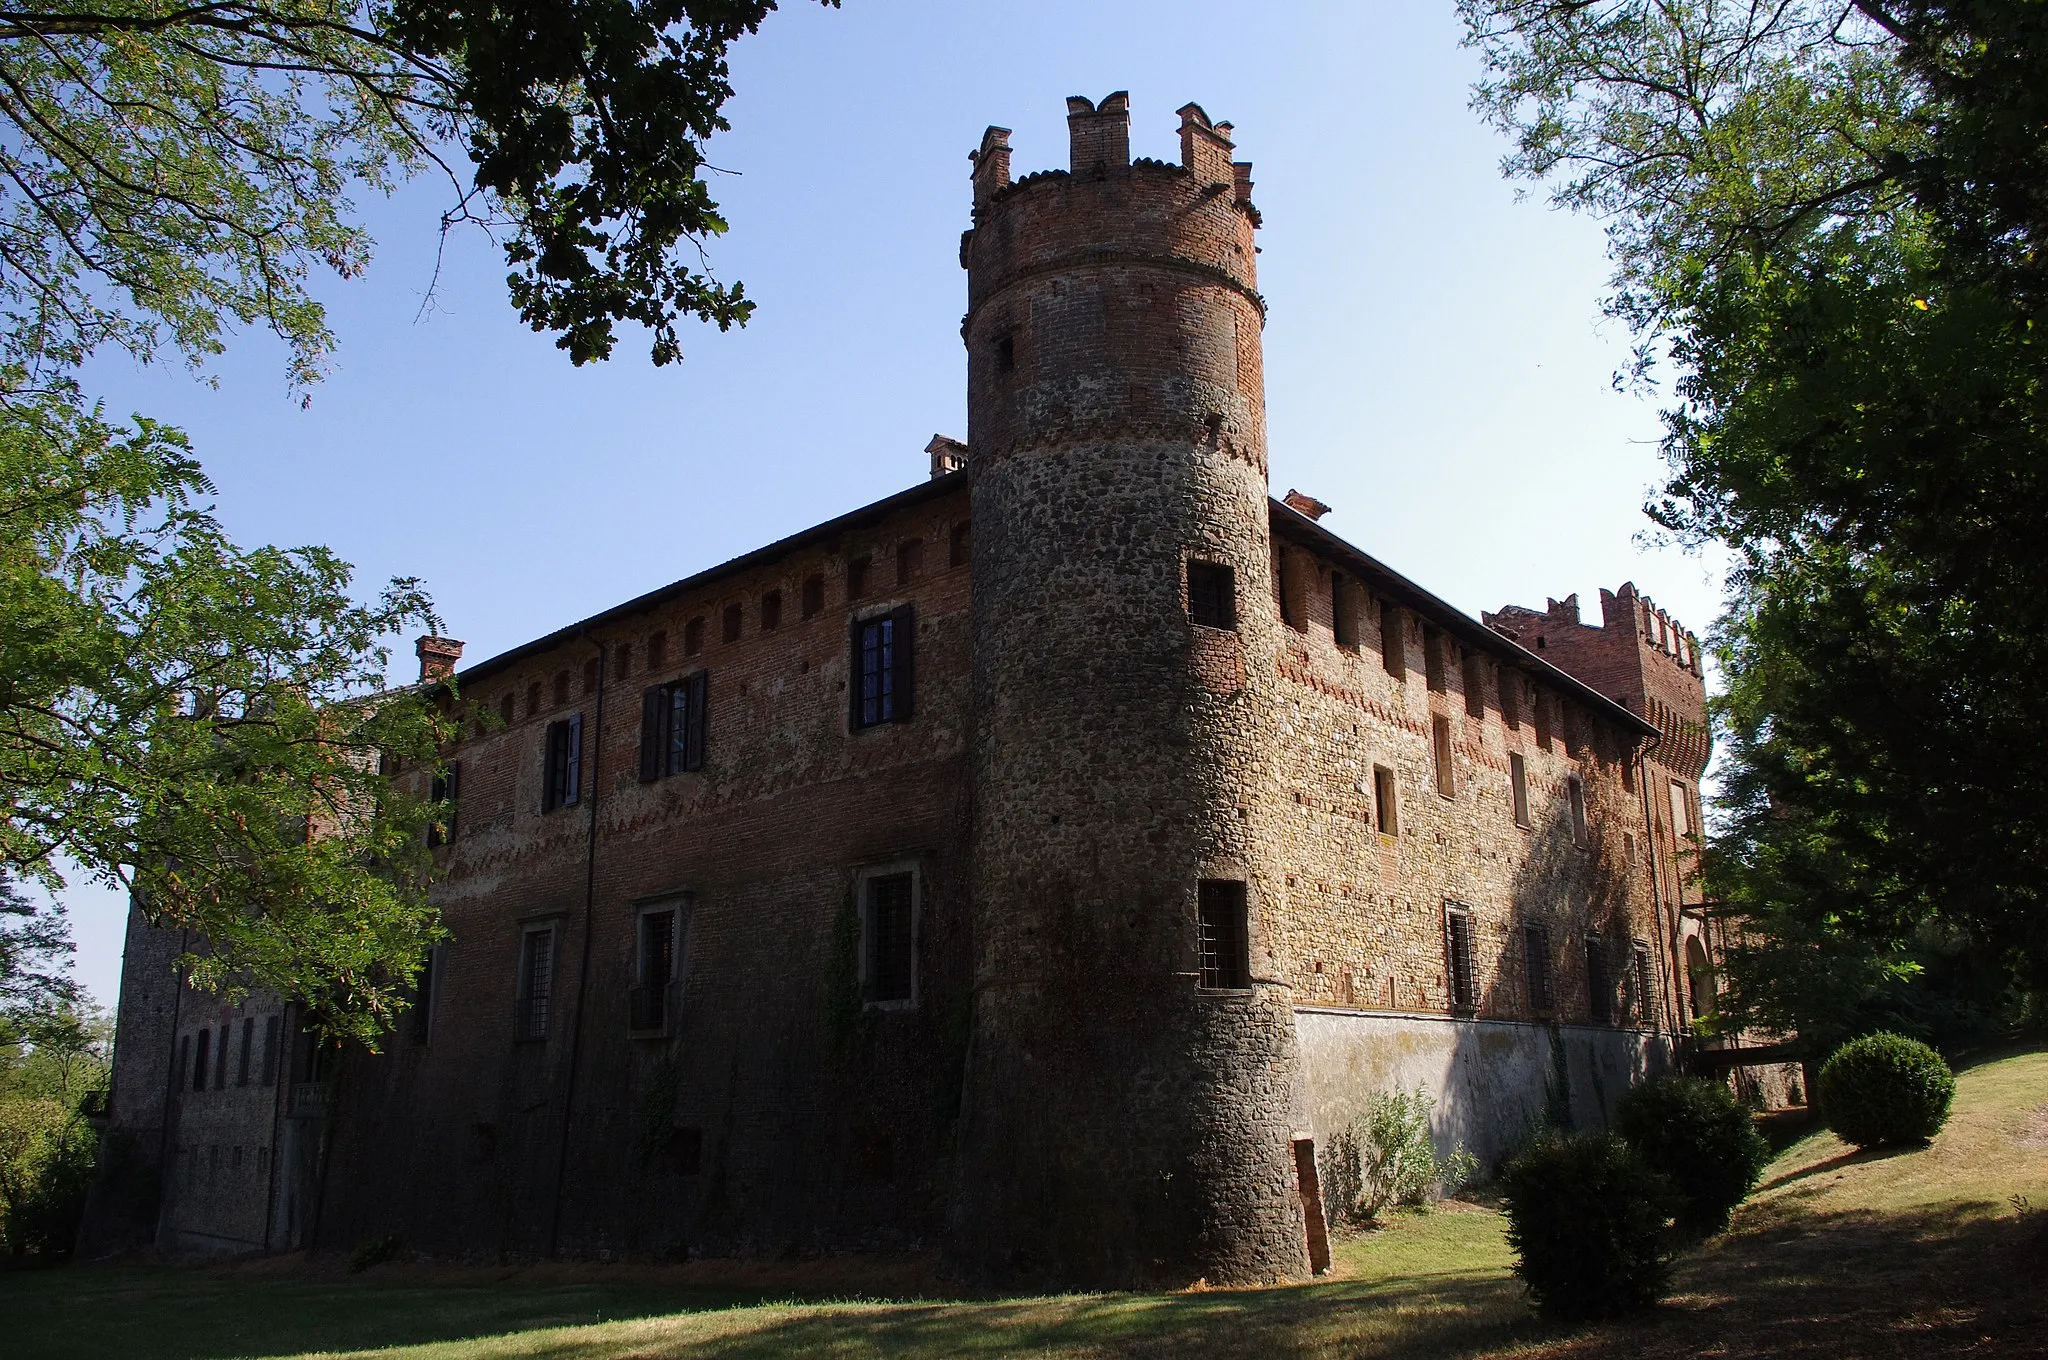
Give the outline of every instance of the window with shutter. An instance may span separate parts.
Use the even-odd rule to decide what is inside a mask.
[[[582,717],[580,713],[547,725],[546,736],[542,808],[544,812],[575,805],[580,799],[582,744]]]

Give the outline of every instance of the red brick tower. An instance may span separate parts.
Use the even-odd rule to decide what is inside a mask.
[[[1671,924],[1666,930],[1680,956],[1668,961],[1688,983],[1691,1016],[1711,1009],[1712,959],[1718,952],[1703,919],[1686,911],[1703,905],[1698,873],[1701,826],[1699,783],[1711,754],[1699,640],[1628,581],[1616,591],[1601,590],[1602,626],[1583,624],[1577,595],[1547,602],[1544,611],[1511,605],[1481,620],[1657,726],[1660,737],[1642,758],[1643,786],[1658,902]]]
[[[1263,905],[1279,885],[1254,832],[1268,766],[1257,757],[1271,703],[1279,625],[1273,601],[1258,298],[1248,164],[1232,165],[1230,131],[1192,104],[1181,110],[1182,164],[1129,159],[1128,100],[1069,100],[1072,168],[1010,181],[1008,131],[991,127],[974,158],[974,224],[961,245],[967,273],[975,672],[975,993],[955,1245],[978,1269],[1092,1285],[1256,1281],[1305,1276],[1308,1263],[1288,1137],[1297,1059],[1287,987],[1254,968]]]

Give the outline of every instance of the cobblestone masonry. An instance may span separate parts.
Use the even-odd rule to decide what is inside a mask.
[[[1008,133],[991,128],[974,158],[974,225],[966,236],[969,441],[933,440],[931,481],[453,674],[465,713],[456,822],[434,894],[450,930],[422,1006],[377,1052],[319,1052],[285,1009],[259,996],[235,1013],[177,987],[177,937],[132,928],[109,1134],[162,1173],[162,1198],[96,1196],[89,1251],[149,1238],[184,1252],[401,1241],[443,1255],[617,1257],[945,1244],[958,1268],[980,1275],[1096,1286],[1298,1279],[1309,1269],[1293,1139],[1338,1133],[1373,1088],[1426,1081],[1443,1096],[1441,1135],[1494,1151],[1518,1138],[1540,1100],[1595,1120],[1621,1085],[1664,1060],[1679,1006],[1678,863],[1656,780],[1697,781],[1698,686],[1644,667],[1640,697],[1619,680],[1617,633],[1513,610],[1475,622],[1319,526],[1313,497],[1269,498],[1250,168],[1234,161],[1230,126],[1183,108],[1180,165],[1130,159],[1126,100],[1070,101],[1071,169],[1010,180]],[[904,606],[915,610],[915,705],[910,720],[857,730],[849,721],[850,627]],[[879,869],[916,875],[913,1000],[862,1004],[858,883]],[[640,781],[642,691],[703,671],[709,695],[702,770]],[[1198,882],[1243,882],[1249,914],[1249,986],[1198,986]],[[684,915],[674,1005],[658,1027],[632,1028],[637,912],[673,903]],[[546,1021],[528,1038],[515,1027],[523,935],[551,928],[557,961]],[[581,718],[582,797],[543,811],[547,727]],[[1188,562],[1231,569],[1235,626],[1203,627],[1189,616]],[[276,1014],[288,1040],[273,1083],[239,1084],[239,1046]],[[229,1085],[195,1090],[178,1053],[229,1027]],[[1475,995],[1452,994],[1445,908],[1469,913]],[[1532,999],[1526,926],[1548,929],[1551,1003]],[[423,684],[455,670],[459,643],[422,642]],[[1634,941],[1651,946],[1649,995],[1635,986]],[[1590,943],[1607,978],[1600,1021],[1587,964]]]

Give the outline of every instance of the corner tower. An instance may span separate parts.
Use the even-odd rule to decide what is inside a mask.
[[[1279,638],[1273,599],[1261,347],[1249,165],[1233,164],[1229,125],[1182,108],[1180,165],[1130,158],[1127,96],[1069,100],[1072,168],[1010,181],[1008,131],[990,127],[973,159],[974,225],[963,238],[973,521],[975,990],[954,1246],[971,1267],[1089,1285],[1270,1281],[1309,1273],[1290,1140],[1297,1058],[1288,989],[1264,967],[1260,924],[1279,884],[1253,833],[1271,764],[1261,759]]]

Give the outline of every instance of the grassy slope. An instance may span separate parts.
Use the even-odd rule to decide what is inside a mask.
[[[1644,1320],[1583,1332],[1551,1328],[1530,1319],[1511,1275],[1498,1217],[1479,1210],[1422,1215],[1340,1248],[1337,1278],[1306,1287],[1257,1291],[952,1302],[825,1303],[768,1301],[789,1286],[739,1272],[578,1268],[483,1271],[382,1267],[356,1279],[260,1266],[202,1271],[128,1268],[0,1275],[0,1352],[12,1356],[228,1357],[378,1352],[414,1360],[489,1360],[533,1356],[628,1360],[679,1354],[718,1356],[1258,1355],[1425,1357],[1496,1354],[1553,1357],[2048,1355],[2048,1052],[2026,1054],[1963,1073],[1956,1117],[1931,1149],[1886,1156],[1857,1155],[1823,1132],[1787,1148],[1730,1234],[1682,1264],[1673,1301]],[[918,1294],[914,1278],[881,1274],[827,1285],[835,1293]],[[2024,1216],[2007,1199],[2017,1194],[2036,1207]]]

